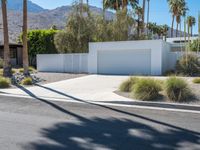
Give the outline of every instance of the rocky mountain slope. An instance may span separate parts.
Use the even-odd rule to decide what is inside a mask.
[[[47,29],[51,27],[52,25],[56,25],[59,29],[63,29],[65,26],[67,21],[67,17],[68,17],[73,7],[69,6],[64,6],[51,10],[46,10],[35,4],[30,1],[28,1],[28,12],[29,10],[28,17],[28,23],[29,29]],[[14,0],[12,0],[8,0],[8,17],[9,29],[10,41],[12,42],[16,42],[16,40],[20,34],[22,30],[22,0],[15,0],[14,1],[15,5],[10,3]],[[92,6],[90,6],[91,11],[95,14],[99,14],[103,13],[102,9]],[[106,17],[109,19],[113,18],[114,14],[111,12],[106,12]],[[3,34],[2,29],[0,29],[0,40],[1,44],[3,40]],[[2,27],[2,15],[0,10],[0,28],[3,28]]]

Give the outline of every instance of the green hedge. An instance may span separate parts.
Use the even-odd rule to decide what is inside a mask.
[[[39,54],[54,54],[58,53],[58,52],[54,44],[54,35],[59,31],[57,30],[53,30],[49,29],[51,30],[32,30],[28,31],[28,48],[29,54],[30,64],[33,64],[33,61],[35,61],[36,55]],[[20,39],[22,42],[22,36],[24,35],[21,35]]]

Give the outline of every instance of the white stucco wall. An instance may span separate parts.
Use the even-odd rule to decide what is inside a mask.
[[[39,54],[41,55],[37,55],[37,70],[43,72],[60,72],[77,73],[87,73],[88,71],[88,54]]]
[[[162,54],[163,42],[165,41],[159,40],[147,40],[143,41],[130,41],[112,42],[106,42],[90,43],[89,46],[88,66],[88,68],[89,73],[97,74],[98,72],[98,51],[103,51],[108,50],[106,51],[112,50],[114,53],[114,51],[123,50],[140,50],[138,49],[145,50],[151,50],[151,75],[161,75],[162,73]]]
[[[171,45],[169,43],[163,42],[162,43],[162,47],[163,45],[162,52],[162,73],[164,73],[169,70],[170,70],[170,65],[169,65],[171,61],[170,59],[170,55]]]

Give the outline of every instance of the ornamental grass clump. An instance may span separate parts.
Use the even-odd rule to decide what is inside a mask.
[[[154,100],[158,98],[159,97],[159,93],[162,89],[161,82],[159,80],[151,79],[147,78],[149,79],[142,79],[138,80],[138,82],[133,86],[131,94],[131,97],[134,98],[145,101]]]
[[[193,79],[193,81],[191,81],[195,84],[200,84],[200,77],[198,78]]]
[[[130,78],[126,80],[120,85],[119,90],[122,92],[131,92],[131,90],[134,85],[138,80],[138,78],[134,77],[130,77]]]
[[[170,77],[170,78],[166,80],[165,85],[165,90],[168,97],[170,101],[177,102],[183,102],[189,99],[192,94],[191,90],[188,85],[186,81],[182,79],[175,77]]]
[[[35,68],[31,67],[28,68],[30,69],[28,69],[30,73],[32,73],[36,72]],[[23,73],[24,71],[24,69],[22,68],[18,70],[20,71],[18,72]]]
[[[6,88],[10,87],[11,83],[10,79],[2,77],[0,77],[0,88]]]
[[[28,77],[24,78],[21,82],[22,85],[33,85],[33,83],[32,78]]]

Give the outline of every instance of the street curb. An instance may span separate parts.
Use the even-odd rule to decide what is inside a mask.
[[[75,103],[79,103],[94,104],[111,105],[121,106],[128,107],[138,107],[142,108],[142,107],[151,109],[156,108],[154,109],[160,108],[158,109],[169,110],[186,111],[194,111],[200,113],[200,105],[184,104],[173,103],[159,102],[154,102],[136,101],[137,100],[129,101],[93,101],[83,100],[82,102],[74,100],[66,99],[53,98],[47,97],[39,97],[51,101],[69,102]],[[34,99],[34,98],[29,96],[23,95],[17,95],[9,94],[4,92],[0,92],[0,96],[9,97],[23,98]]]
[[[200,105],[183,104],[170,103],[158,102],[143,102],[135,101],[131,102],[125,101],[127,102],[123,101],[97,101],[100,103],[111,104],[115,104],[127,106],[137,106],[150,107],[154,107],[168,109],[174,109],[183,110],[196,111],[200,112]]]

